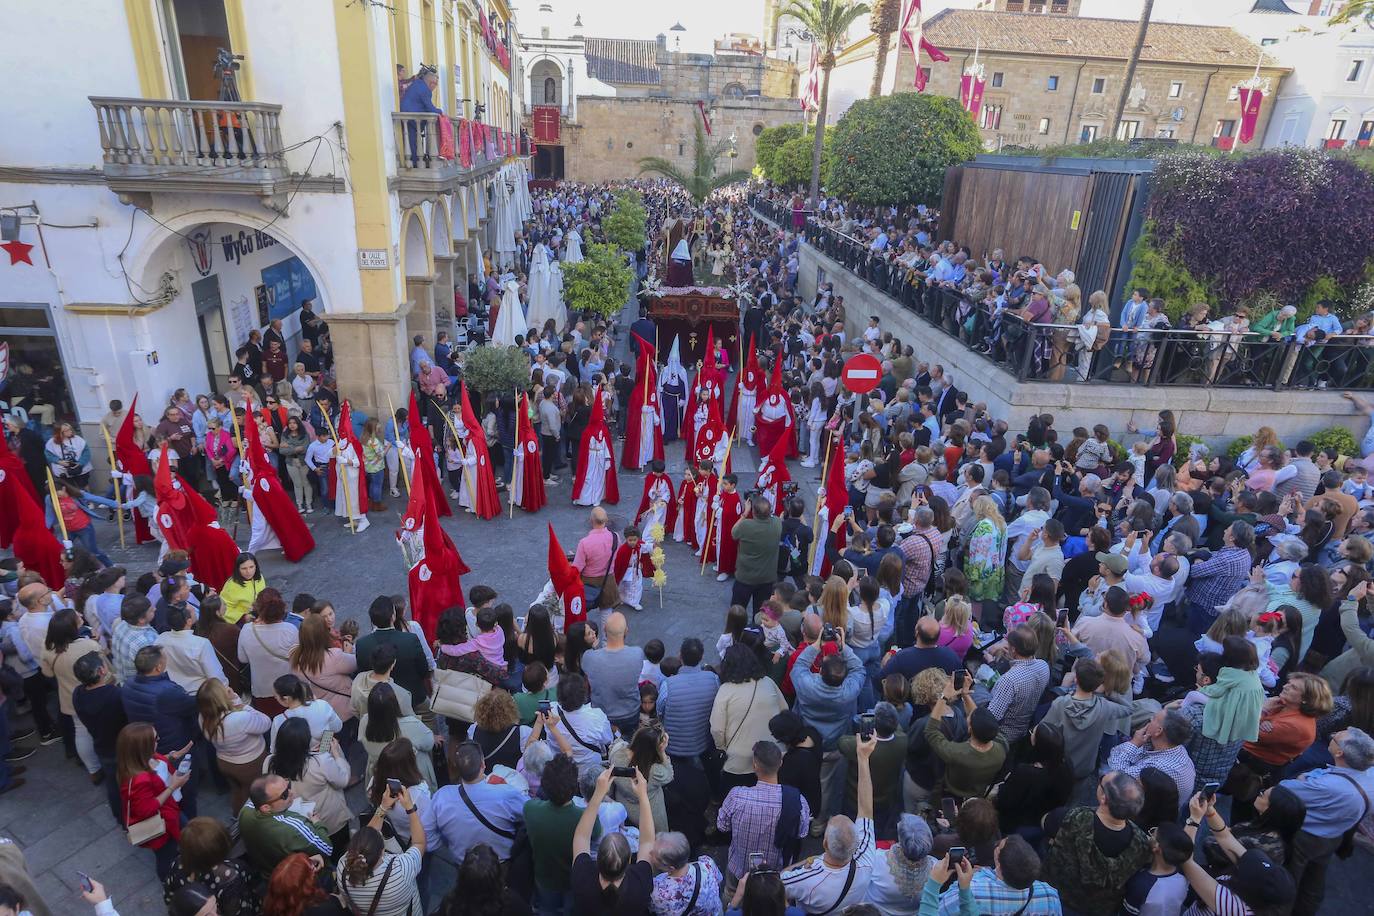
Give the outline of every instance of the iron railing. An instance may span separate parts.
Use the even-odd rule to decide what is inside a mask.
[[[1341,334],[1310,345],[1291,339],[1274,341],[1251,334],[1200,329],[1127,330],[1115,327],[1097,348],[1080,348],[1078,326],[1027,322],[1010,310],[994,313],[990,304],[968,298],[958,288],[930,283],[887,252],[873,252],[867,242],[808,218],[802,232],[806,242],[906,310],[1013,374],[1019,381],[1074,382],[1168,386],[1283,389],[1288,388],[1374,389],[1374,336]],[[791,207],[757,194],[750,203],[760,216],[780,226],[792,226]]]

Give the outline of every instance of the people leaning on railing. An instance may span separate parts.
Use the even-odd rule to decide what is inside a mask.
[[[1026,380],[1235,387],[1374,388],[1374,316],[1364,314],[1345,324],[1322,302],[1304,324],[1296,323],[1296,308],[1284,305],[1254,316],[1241,304],[1219,314],[1205,302],[1189,306],[1176,322],[1167,317],[1164,302],[1138,289],[1123,306],[1117,327],[1110,324],[1110,303],[1103,291],[1092,292],[1085,307],[1070,269],[1053,276],[1029,256],[1007,264],[999,248],[980,262],[951,242],[933,242],[938,213],[930,209],[856,206],[827,197],[808,211],[801,236],[815,249],[922,318]],[[791,201],[775,189],[757,192],[752,199],[754,208],[781,227],[791,226]]]

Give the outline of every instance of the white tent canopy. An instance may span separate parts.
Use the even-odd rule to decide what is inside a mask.
[[[508,280],[505,284],[495,327],[491,339],[492,346],[515,346],[515,336],[525,334],[528,329],[523,306],[520,301],[518,283],[514,280]]]

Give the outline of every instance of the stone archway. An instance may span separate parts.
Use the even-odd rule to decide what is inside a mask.
[[[434,306],[436,333],[442,331],[453,334],[454,290],[457,276],[456,257],[454,253],[451,232],[452,219],[450,201],[447,196],[441,196],[432,206],[430,223],[431,227],[430,234],[433,249],[434,277]]]
[[[286,342],[287,376],[301,346],[301,303],[309,298],[314,312],[325,319],[334,299],[328,273],[280,224],[236,212],[211,210],[173,218],[158,226],[128,258],[129,274],[144,289],[172,293],[165,305],[139,317],[134,336],[147,341],[158,354],[158,362],[125,366],[134,389],[197,387],[204,378],[205,392],[226,391],[235,351],[247,341],[251,331],[265,332],[273,321],[279,321]]]
[[[433,346],[435,331],[434,263],[429,234],[430,228],[423,209],[417,206],[406,212],[403,217],[400,247],[400,262],[405,274],[405,295],[412,305],[406,317],[407,335],[412,339],[417,335],[423,336],[426,348]]]

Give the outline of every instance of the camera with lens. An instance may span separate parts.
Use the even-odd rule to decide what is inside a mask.
[[[837,630],[833,624],[827,623],[823,625],[822,634],[822,641],[835,641],[837,638]]]

